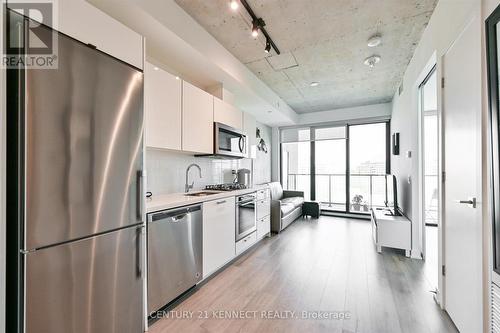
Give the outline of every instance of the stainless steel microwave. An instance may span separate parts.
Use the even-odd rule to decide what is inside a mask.
[[[214,125],[214,154],[211,156],[215,158],[232,159],[243,158],[247,156],[247,135],[242,131],[226,125],[221,123],[215,122]]]

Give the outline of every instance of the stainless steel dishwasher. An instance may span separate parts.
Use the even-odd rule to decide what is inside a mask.
[[[202,215],[201,204],[148,214],[148,314],[158,310],[195,285],[202,279]]]

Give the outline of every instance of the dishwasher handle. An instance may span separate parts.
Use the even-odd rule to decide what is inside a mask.
[[[201,210],[201,205],[192,206],[175,209],[175,208],[170,210],[164,211],[159,212],[151,214],[148,218],[149,222],[163,221],[164,222],[172,222],[174,223],[182,221],[188,214]]]
[[[181,214],[170,218],[171,222],[175,222],[175,223],[180,221],[186,218],[188,214],[189,213],[183,213],[185,214]]]

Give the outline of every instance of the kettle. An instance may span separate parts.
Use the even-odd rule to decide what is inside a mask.
[[[250,170],[246,169],[239,169],[237,172],[237,182],[238,184],[246,186],[247,188],[250,187]]]

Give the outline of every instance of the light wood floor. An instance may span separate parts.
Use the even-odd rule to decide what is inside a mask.
[[[280,234],[267,239],[197,290],[189,297],[173,309],[176,316],[193,314],[193,319],[171,318],[158,319],[150,328],[150,333],[183,332],[366,332],[457,332],[448,316],[434,303],[430,285],[424,275],[424,261],[406,258],[399,252],[384,249],[382,254],[376,253],[371,237],[371,228],[368,221],[326,217],[322,217],[318,220],[299,220]],[[344,311],[350,314],[350,319],[316,319],[304,320],[300,318],[303,311],[314,313],[318,311]],[[264,319],[261,311],[294,311],[299,319]],[[256,311],[255,320],[251,312],[244,312],[250,319],[224,318],[219,311],[241,311]],[[209,318],[198,318],[200,314]],[[234,314],[227,312],[226,317]]]

